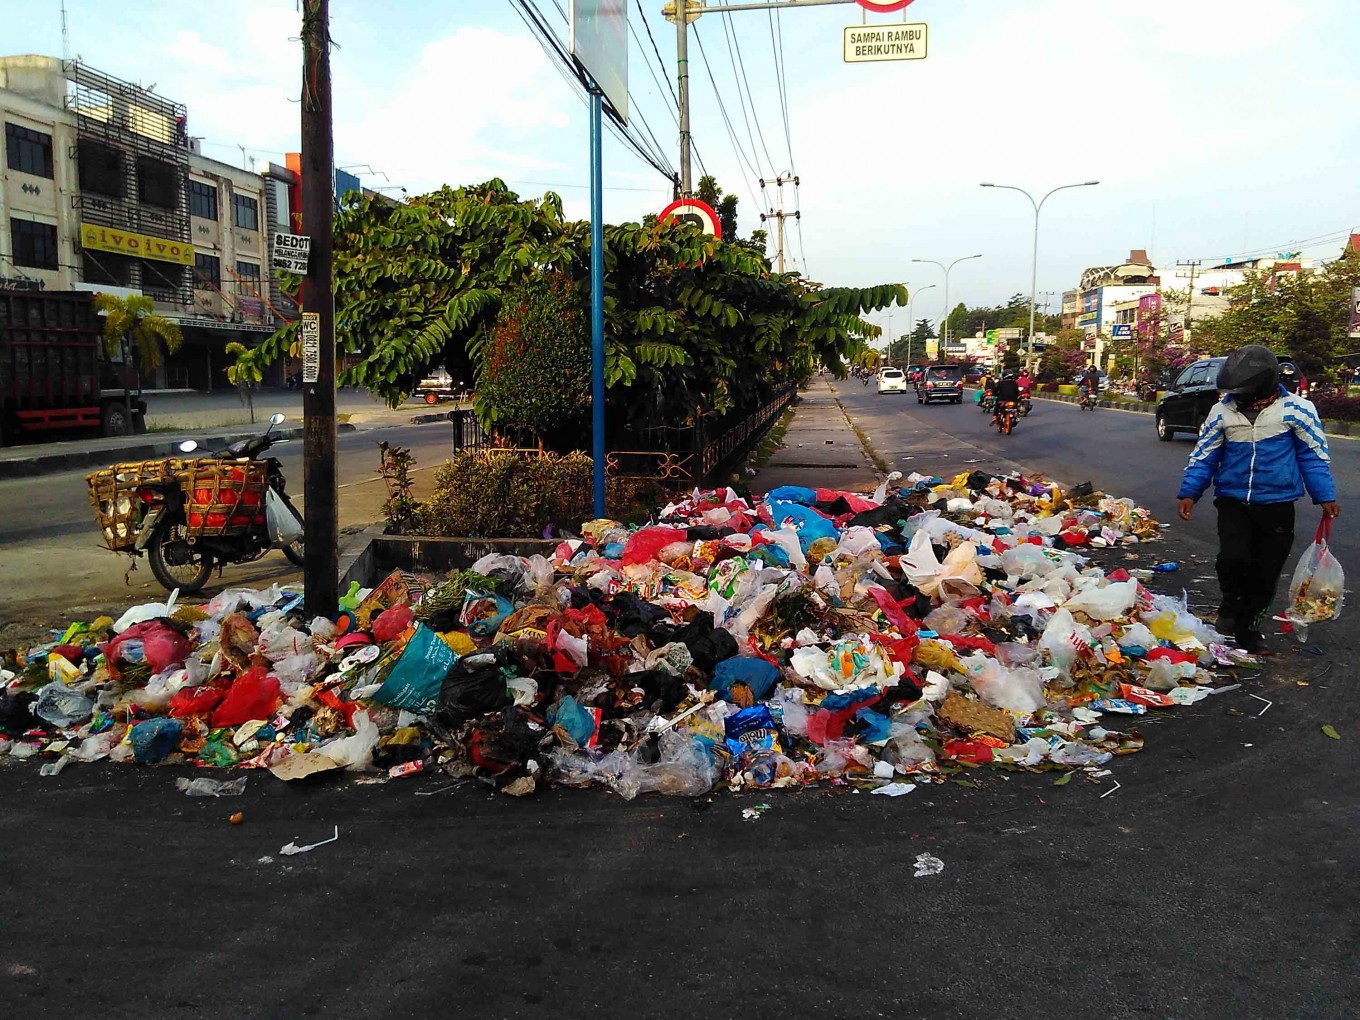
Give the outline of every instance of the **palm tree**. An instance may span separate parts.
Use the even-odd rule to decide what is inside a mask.
[[[94,297],[95,308],[104,315],[104,338],[108,355],[112,358],[117,356],[120,350],[136,350],[139,367],[144,370],[155,369],[161,362],[161,346],[171,355],[180,349],[183,342],[182,331],[177,323],[156,313],[152,299],[135,293],[124,298],[98,292]],[[130,391],[124,391],[124,423],[108,434],[121,435],[135,427]]]

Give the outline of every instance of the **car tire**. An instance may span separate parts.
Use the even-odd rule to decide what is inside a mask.
[[[1175,437],[1175,429],[1167,424],[1162,414],[1158,413],[1155,418],[1155,424],[1159,441],[1168,442],[1173,441]]]

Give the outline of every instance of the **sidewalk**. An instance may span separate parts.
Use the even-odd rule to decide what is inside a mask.
[[[806,390],[802,392],[781,446],[767,461],[753,481],[753,488],[762,492],[783,485],[855,490],[874,487],[880,479],[840,407],[828,382],[823,377],[815,377]]]

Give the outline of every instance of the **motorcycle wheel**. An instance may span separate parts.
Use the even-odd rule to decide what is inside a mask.
[[[282,551],[286,558],[296,566],[301,567],[304,565],[304,544],[303,540],[299,540],[282,547]]]
[[[162,524],[156,531],[147,547],[148,558],[151,570],[158,582],[169,591],[178,588],[182,594],[193,594],[202,589],[211,575],[213,564],[212,558],[193,546],[187,546],[184,526],[179,524]],[[185,562],[171,562],[181,559]],[[167,558],[167,549],[171,552]]]

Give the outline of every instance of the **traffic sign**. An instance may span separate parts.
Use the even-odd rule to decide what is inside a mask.
[[[880,25],[861,25],[846,27],[843,32],[843,60],[848,63],[856,62],[892,61],[925,59],[927,55],[927,26],[924,22]]]
[[[858,4],[866,10],[875,13],[893,13],[904,9],[914,0],[857,0]]]
[[[311,240],[310,236],[275,232],[273,236],[271,262],[273,269],[286,271],[300,275],[307,275]]]
[[[681,198],[668,205],[660,214],[661,222],[674,218],[697,224],[705,234],[711,235],[718,239],[722,239],[722,229],[718,215],[714,209],[706,203],[696,198]]]

